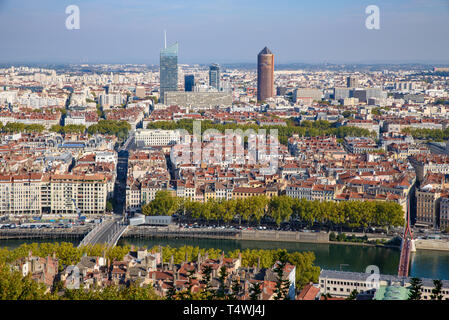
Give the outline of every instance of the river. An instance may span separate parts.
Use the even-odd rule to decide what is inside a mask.
[[[141,247],[145,246],[149,248],[158,245],[169,245],[173,247],[180,247],[184,245],[198,246],[204,248],[220,248],[226,252],[238,249],[274,249],[283,248],[290,252],[297,251],[311,251],[315,253],[316,259],[315,263],[322,268],[347,271],[364,272],[367,266],[371,265],[375,265],[379,267],[381,273],[395,275],[397,271],[400,253],[398,249],[377,247],[342,244],[328,244],[306,243],[247,241],[204,239],[142,239],[124,238],[119,241],[118,245],[128,244]],[[410,275],[423,278],[440,279],[449,279],[449,252],[445,251],[419,250],[412,254],[412,258],[410,271]],[[48,242],[48,240],[41,240],[0,240],[0,247],[17,248],[21,243],[44,242]],[[75,244],[79,241],[67,241]]]

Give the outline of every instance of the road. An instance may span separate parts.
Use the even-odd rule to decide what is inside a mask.
[[[116,242],[121,235],[122,231],[127,227],[122,221],[122,217],[117,217],[110,220],[105,221],[99,226],[86,236],[80,246],[88,245],[103,244],[107,244],[110,246],[114,246]]]
[[[104,223],[106,224],[97,232],[89,242],[89,244],[96,245],[94,244],[103,243],[107,243],[108,241],[108,237],[110,234],[110,232],[112,229],[113,224],[117,222],[116,221],[115,219]]]
[[[127,178],[128,164],[129,150],[133,149],[134,141],[134,131],[131,131],[129,136],[127,140],[124,144],[118,151],[117,176],[114,192],[115,203],[114,212],[115,214],[123,216],[125,211],[126,199],[126,184]]]

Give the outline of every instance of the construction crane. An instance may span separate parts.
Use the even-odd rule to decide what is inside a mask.
[[[81,214],[81,210],[77,207],[75,199],[72,199],[72,201],[78,215],[78,220],[84,220],[85,218],[86,217],[82,217]]]

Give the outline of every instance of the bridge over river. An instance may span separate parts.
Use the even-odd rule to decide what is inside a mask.
[[[127,229],[128,225],[123,222],[123,217],[119,218],[107,219],[103,221],[88,233],[80,243],[77,247],[92,245],[101,244],[105,244],[111,248],[115,246],[120,238]]]

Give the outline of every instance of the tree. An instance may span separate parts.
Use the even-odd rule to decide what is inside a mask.
[[[355,288],[350,294],[346,300],[356,300],[356,299],[358,295],[358,292]]]
[[[247,221],[249,221],[252,214],[252,209],[250,205],[250,201],[247,199],[237,199],[236,201],[235,212],[238,213],[240,220],[239,218],[239,223],[240,225],[242,220]]]
[[[14,122],[9,122],[4,126],[2,128],[2,132],[12,133],[19,132],[42,132],[46,129],[43,125],[37,124],[26,124]]]
[[[203,297],[206,299],[212,299],[214,293],[211,290],[210,283],[213,270],[211,265],[204,265],[202,269],[202,274],[203,276],[201,281],[200,282],[200,283],[205,285],[205,287],[202,293]]]
[[[330,293],[327,293],[321,296],[325,297],[324,298],[324,300],[327,300],[333,297],[331,295]]]
[[[131,125],[127,121],[105,120],[100,120],[97,124],[91,125],[87,130],[90,135],[98,133],[103,134],[108,134],[117,136],[120,139],[124,139],[128,134],[129,130],[131,130]]]
[[[442,290],[443,285],[441,280],[433,280],[434,286],[434,287],[432,290],[432,294],[430,295],[430,299],[433,300],[441,300],[443,299]]]
[[[287,254],[287,258],[289,263],[295,265],[296,269],[296,287],[299,291],[301,289],[310,282],[317,283],[320,273],[320,267],[314,265],[315,257],[314,252],[293,252]]]
[[[237,300],[241,293],[242,287],[239,279],[234,279],[232,282],[231,288],[232,292],[232,298]]]
[[[410,280],[410,290],[408,300],[421,300],[422,290],[422,281],[420,278],[412,277]]]
[[[228,275],[227,269],[225,265],[220,266],[218,282],[219,282],[219,287],[216,293],[216,297],[220,299],[221,299],[225,298],[226,294],[226,290],[227,290],[225,282]]]
[[[179,207],[179,202],[177,198],[173,196],[169,191],[165,190],[157,191],[154,200],[142,206],[142,213],[145,215],[173,215]]]
[[[2,264],[0,267],[0,300],[39,300],[48,299],[51,297],[45,293],[46,290],[45,285],[38,283],[32,279],[30,274],[25,277],[22,276],[21,272],[15,270],[13,271],[7,266]]]
[[[106,209],[108,212],[112,212],[114,208],[113,204],[112,202],[108,200],[106,203]]]
[[[176,290],[174,286],[175,285],[171,286],[170,286],[168,290],[167,289],[166,300],[176,300]]]
[[[252,216],[254,221],[258,223],[260,223],[260,221],[264,215],[265,214],[265,210],[269,202],[269,200],[266,196],[262,195],[258,196],[256,196],[248,198],[249,204],[252,209]]]
[[[249,290],[250,292],[250,300],[259,300],[262,292],[261,287],[261,283],[255,282],[251,285],[251,286]]]
[[[279,255],[279,261],[277,261],[274,269],[272,270],[276,273],[277,277],[276,284],[274,292],[275,293],[274,300],[283,300],[281,299],[287,300],[288,298],[288,291],[290,286],[290,282],[288,279],[284,279],[284,270],[286,266],[287,262],[287,258],[286,253],[282,251]]]
[[[352,112],[347,110],[345,112],[344,110],[342,114],[344,118],[349,118],[352,114]]]
[[[291,198],[287,196],[278,196],[272,198],[269,204],[269,213],[270,215],[275,221],[278,226],[282,223],[281,222],[289,220],[293,211],[292,206],[293,202]]]

